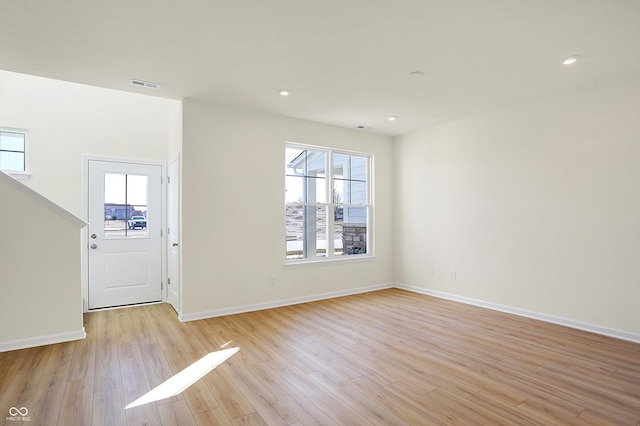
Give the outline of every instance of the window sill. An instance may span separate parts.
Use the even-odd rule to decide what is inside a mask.
[[[20,180],[28,180],[31,176],[31,174],[27,172],[7,171],[4,172],[17,179]]]
[[[307,259],[295,261],[286,262],[284,266],[287,268],[304,268],[316,266],[324,266],[341,264],[346,263],[355,263],[373,261],[377,258],[373,255],[350,255],[352,256],[341,257],[339,258],[335,257],[330,259],[322,258],[318,260],[307,260]]]

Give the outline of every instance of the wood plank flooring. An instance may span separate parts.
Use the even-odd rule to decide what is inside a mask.
[[[7,425],[372,425],[497,425],[640,425],[640,345],[489,310],[395,289],[181,324],[170,306],[161,304],[89,313],[85,315],[86,340],[0,353],[0,423]],[[125,410],[125,406],[210,352],[236,347],[241,350],[183,392],[172,397]],[[11,407],[27,407],[31,422],[11,421],[8,414]]]

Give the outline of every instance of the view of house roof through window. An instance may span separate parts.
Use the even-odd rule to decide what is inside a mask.
[[[366,154],[337,151],[330,149],[297,145],[287,145],[285,159],[285,187],[286,261],[291,262],[302,260],[320,260],[343,259],[347,256],[358,255],[371,255],[371,229],[369,223],[373,207],[370,202],[369,190],[370,180],[370,155]]]

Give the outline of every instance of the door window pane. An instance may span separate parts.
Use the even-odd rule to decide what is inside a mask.
[[[104,233],[106,238],[147,237],[147,210],[148,176],[134,175],[115,173],[105,173],[104,204]]]

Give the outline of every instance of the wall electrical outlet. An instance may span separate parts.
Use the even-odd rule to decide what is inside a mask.
[[[429,268],[428,271],[428,276],[433,277],[434,275],[434,270],[433,268]]]
[[[275,276],[271,275],[273,276],[270,276],[269,281],[269,286],[275,286],[276,284],[276,280]]]
[[[450,275],[451,279],[455,280],[456,278],[456,272],[455,270],[451,270]]]

